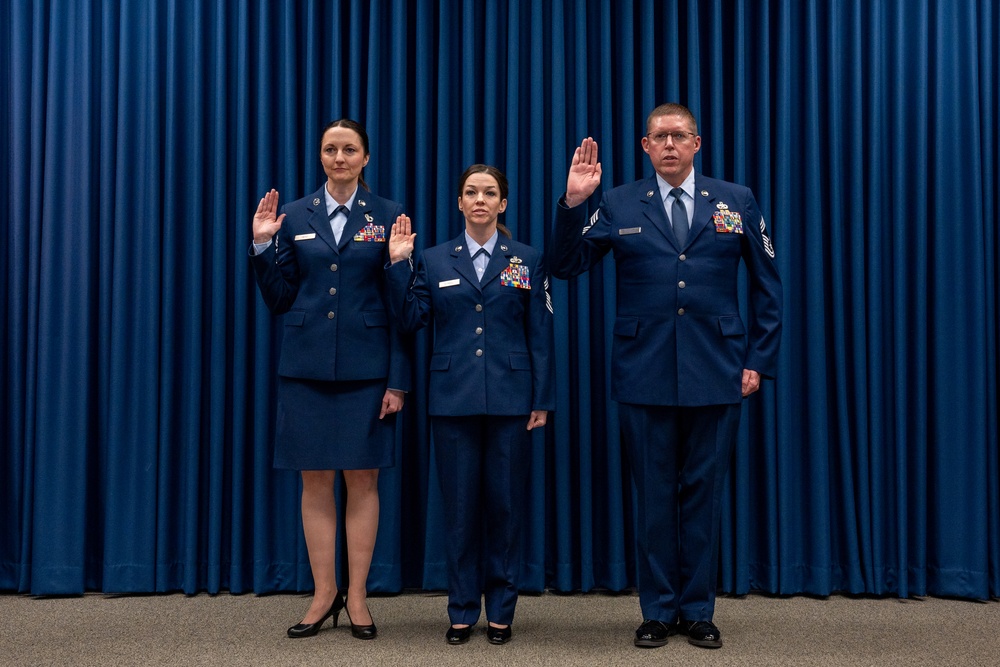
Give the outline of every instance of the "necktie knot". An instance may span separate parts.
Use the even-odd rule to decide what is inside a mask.
[[[329,216],[329,219],[332,220],[338,213],[342,213],[346,216],[349,216],[350,210],[346,206],[342,205],[338,205],[334,210]]]
[[[472,258],[475,259],[479,257],[480,255],[484,255],[488,257],[490,256],[490,253],[484,248],[480,248],[473,256]]]

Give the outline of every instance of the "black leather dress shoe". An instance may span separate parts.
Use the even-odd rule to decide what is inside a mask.
[[[351,626],[352,637],[363,640],[371,640],[377,638],[377,628],[374,622],[369,625],[355,625],[351,619],[349,611],[346,610],[346,597],[344,606]],[[369,609],[369,617],[371,615]]]
[[[472,632],[472,626],[469,626],[461,628],[450,627],[446,633],[446,641],[448,645],[459,645],[468,642]]]
[[[674,623],[668,624],[654,620],[647,620],[636,630],[634,642],[634,645],[641,648],[653,648],[662,646],[667,644],[669,636],[676,634],[677,629]]]
[[[710,648],[720,648],[722,645],[721,631],[710,621],[680,621],[679,626],[680,632],[688,636],[688,642],[695,646]]]
[[[333,620],[333,627],[337,627],[339,614],[344,609],[345,603],[345,598],[339,590],[330,608],[319,621],[310,624],[300,623],[288,628],[287,633],[290,638],[301,638],[315,636],[325,621],[332,616]]]
[[[491,626],[487,626],[486,631],[488,643],[497,645],[501,645],[510,641],[512,634],[511,627],[501,628]]]
[[[377,627],[373,624],[361,626],[351,623],[351,632],[353,637],[362,640],[371,640],[377,638]]]

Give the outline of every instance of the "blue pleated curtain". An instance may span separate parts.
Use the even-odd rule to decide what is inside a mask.
[[[273,186],[287,202],[319,187],[318,129],[336,116],[360,119],[373,139],[367,177],[375,192],[401,202],[417,224],[419,249],[458,234],[457,176],[472,161],[504,168],[512,186],[506,222],[518,239],[542,248],[574,146],[588,134],[599,141],[606,189],[651,173],[639,143],[649,109],[673,99],[693,108],[704,139],[699,170],[753,187],[771,228],[786,297],[779,377],[745,403],[724,514],[720,583],[726,592],[924,594],[986,598],[1000,595],[1000,509],[998,441],[998,79],[1000,13],[992,0],[655,1],[651,0],[243,2],[237,0],[138,2],[56,0],[5,3],[0,16],[0,149],[0,281],[0,589],[34,593],[308,590],[311,582],[299,520],[297,476],[270,468],[279,326],[262,306],[245,258],[255,201]],[[634,503],[608,387],[614,276],[611,258],[585,277],[552,285],[557,318],[558,410],[532,451],[523,581],[526,590],[619,590],[635,585]],[[416,383],[401,421],[397,466],[381,474],[382,517],[369,588],[374,591],[445,587],[442,512],[422,391],[430,341],[422,333],[416,340]]]

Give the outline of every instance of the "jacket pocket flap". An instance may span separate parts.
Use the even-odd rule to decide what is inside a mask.
[[[531,370],[531,363],[530,356],[526,353],[509,353],[509,359],[511,370]]]
[[[719,318],[720,332],[725,336],[735,336],[745,334],[745,328],[741,319],[737,316],[725,316]]]
[[[362,313],[366,326],[371,327],[383,327],[387,326],[387,314],[383,311],[370,311]]]
[[[431,357],[429,365],[429,370],[434,371],[443,371],[448,370],[450,363],[450,354],[436,354]]]
[[[614,335],[629,337],[634,337],[637,335],[638,323],[638,318],[634,317],[620,317],[615,320],[613,332]]]
[[[285,326],[302,326],[304,321],[305,311],[303,310],[291,310],[286,313],[284,317],[284,322]]]

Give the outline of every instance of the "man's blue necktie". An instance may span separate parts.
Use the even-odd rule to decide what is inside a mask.
[[[689,229],[687,211],[681,200],[684,191],[678,187],[672,189],[670,194],[674,199],[672,205],[672,212],[671,216],[673,231],[680,247],[684,247],[686,243]]]

